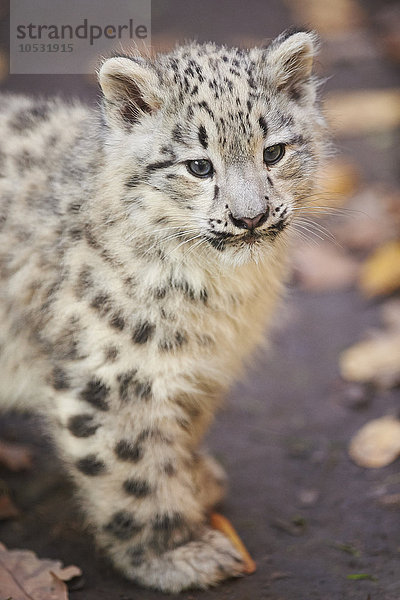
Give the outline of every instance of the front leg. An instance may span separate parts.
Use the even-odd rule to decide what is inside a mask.
[[[105,549],[116,567],[128,577],[142,584],[168,592],[175,592],[192,587],[205,588],[229,577],[243,574],[245,566],[240,555],[225,536],[207,526],[207,513],[210,507],[205,500],[209,495],[199,492],[199,486],[206,484],[204,460],[199,460],[193,450],[190,424],[182,418],[181,407],[172,400],[157,403],[149,393],[145,383],[132,376],[130,381],[119,379],[119,394],[102,384],[99,378],[94,378],[78,396],[65,391],[57,401],[59,430],[58,443],[61,453],[78,485],[78,491],[99,545]],[[121,401],[121,388],[125,396],[132,389],[135,398]]]

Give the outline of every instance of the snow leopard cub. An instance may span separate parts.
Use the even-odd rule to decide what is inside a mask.
[[[104,103],[101,112],[81,105],[8,96],[1,97],[0,258],[0,368],[2,404],[39,410],[46,418],[62,460],[75,481],[80,498],[97,540],[123,575],[142,584],[172,593],[191,587],[203,588],[244,572],[243,560],[227,538],[207,525],[210,510],[223,496],[226,479],[220,467],[197,448],[222,396],[269,323],[287,271],[287,244],[296,211],[313,189],[316,170],[322,156],[323,122],[316,104],[316,84],[311,72],[317,43],[313,32],[284,33],[267,48],[231,49],[209,44],[185,46],[151,60],[136,56],[117,56],[104,61],[99,73]]]

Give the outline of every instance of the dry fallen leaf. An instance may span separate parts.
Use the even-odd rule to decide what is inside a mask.
[[[75,566],[63,568],[61,562],[47,559],[39,559],[33,552],[25,550],[7,550],[5,546],[0,543],[0,577],[2,598],[16,600],[68,600],[67,587],[64,582],[81,575],[81,570]]]
[[[32,466],[32,453],[28,446],[24,445],[0,441],[0,464],[2,464],[12,471],[17,472],[23,470],[30,469]]]
[[[388,242],[376,250],[366,261],[361,269],[359,285],[361,290],[367,297],[371,297],[379,295],[388,294],[400,288],[400,241],[395,241]]]
[[[400,382],[400,331],[395,331],[382,334],[372,339],[360,342],[342,352],[339,359],[339,366],[342,377],[348,381],[365,382],[375,383],[383,387],[390,387]]]
[[[251,574],[256,571],[256,565],[231,524],[224,516],[218,513],[212,513],[210,521],[211,527],[219,531],[227,536],[242,556],[245,563],[245,574]]]
[[[333,92],[327,95],[324,105],[328,121],[336,134],[343,136],[351,136],[394,129],[400,124],[400,89],[390,90],[363,90],[355,92]]]
[[[296,274],[302,288],[314,291],[326,291],[346,288],[352,285],[357,277],[359,266],[357,262],[352,258],[346,255],[343,250],[324,241],[316,246],[309,246],[304,244],[298,245],[294,260],[295,264]]]
[[[370,468],[377,468],[386,466],[395,460],[400,454],[400,421],[393,417],[389,416],[385,416],[371,421],[361,428],[352,439],[349,448],[349,454],[353,461],[360,466]]]

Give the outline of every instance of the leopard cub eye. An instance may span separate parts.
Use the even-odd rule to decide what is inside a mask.
[[[264,149],[263,159],[266,165],[271,165],[275,164],[281,160],[285,153],[285,144],[277,144]]]
[[[197,159],[195,160],[191,160],[186,162],[187,170],[193,175],[200,178],[211,177],[213,173],[213,165],[209,160],[205,159]]]

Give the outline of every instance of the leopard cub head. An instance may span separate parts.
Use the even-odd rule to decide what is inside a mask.
[[[312,74],[312,67],[318,44],[316,34],[309,32],[289,32],[281,35],[266,48],[241,49],[221,47],[211,44],[184,46],[152,60],[136,56],[116,56],[105,61],[98,74],[104,96],[105,144],[108,157],[125,186],[124,200],[133,227],[141,227],[166,243],[209,252],[234,265],[261,259],[289,230],[295,214],[313,190],[315,176],[323,151],[323,122],[316,100],[317,83]]]

